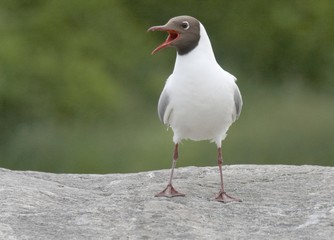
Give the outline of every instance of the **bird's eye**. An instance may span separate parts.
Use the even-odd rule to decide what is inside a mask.
[[[181,27],[185,30],[189,29],[190,26],[188,21],[184,21],[181,23]]]

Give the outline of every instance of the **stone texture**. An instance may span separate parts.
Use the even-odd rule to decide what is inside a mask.
[[[219,189],[219,177],[217,168],[207,167],[202,168],[194,167],[180,168],[176,169],[174,182],[176,189],[188,195],[177,198],[155,198],[154,195],[165,187],[169,174],[169,170],[165,170],[127,174],[94,175],[90,174],[58,174],[0,169],[0,239],[12,240],[17,239],[183,239],[333,239],[334,233],[334,167],[266,165],[233,165],[223,167],[227,192],[242,199],[242,203],[220,203],[213,200]]]

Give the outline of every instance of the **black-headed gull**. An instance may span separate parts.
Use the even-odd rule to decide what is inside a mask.
[[[170,179],[166,188],[161,192],[155,195],[157,197],[164,196],[168,197],[181,196],[185,195],[177,191],[172,185],[173,173],[178,157],[178,148],[179,144],[182,139],[188,139],[196,141],[203,140],[209,140],[216,143],[218,152],[217,156],[221,182],[221,188],[216,200],[221,202],[234,201],[242,201],[239,199],[231,196],[226,193],[224,189],[222,169],[223,160],[222,155],[221,145],[231,124],[237,120],[240,115],[242,107],[242,98],[239,89],[235,82],[236,78],[232,75],[220,67],[215,58],[209,38],[203,25],[196,18],[189,16],[179,16],[171,19],[164,25],[151,27],[147,31],[164,31],[168,32],[168,36],[165,42],[155,49],[152,54],[166,47],[175,47],[177,51],[177,55],[173,73],[169,77],[161,94],[158,105],[158,114],[161,121],[173,129],[174,134],[173,139],[175,145]]]

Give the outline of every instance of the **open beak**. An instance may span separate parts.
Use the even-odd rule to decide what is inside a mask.
[[[160,45],[152,51],[152,54],[154,54],[158,51],[162,49],[171,45],[171,43],[179,37],[179,33],[176,31],[172,29],[167,28],[164,24],[163,26],[155,26],[151,27],[146,31],[164,31],[168,32],[168,36],[166,40]]]

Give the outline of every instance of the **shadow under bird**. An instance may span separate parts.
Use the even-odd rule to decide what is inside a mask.
[[[220,67],[215,58],[209,38],[203,25],[196,18],[189,16],[179,16],[171,19],[164,25],[151,27],[147,31],[164,31],[168,33],[167,39],[151,53],[153,54],[162,49],[168,47],[174,47],[177,51],[177,56],[173,72],[169,77],[166,82],[158,103],[158,114],[162,123],[172,128],[173,132],[174,152],[170,178],[166,188],[161,192],[155,195],[157,197],[166,196],[164,197],[186,196],[179,192],[173,187],[172,182],[174,170],[178,157],[178,147],[181,140],[188,139],[196,141],[205,140],[209,140],[213,142],[217,145],[217,155],[221,184],[221,189],[215,199],[220,202],[237,201],[241,200],[226,193],[224,187],[222,168],[223,160],[221,146],[223,141],[230,126],[239,118],[242,107],[242,98],[238,87],[235,82],[236,78],[232,75]]]

